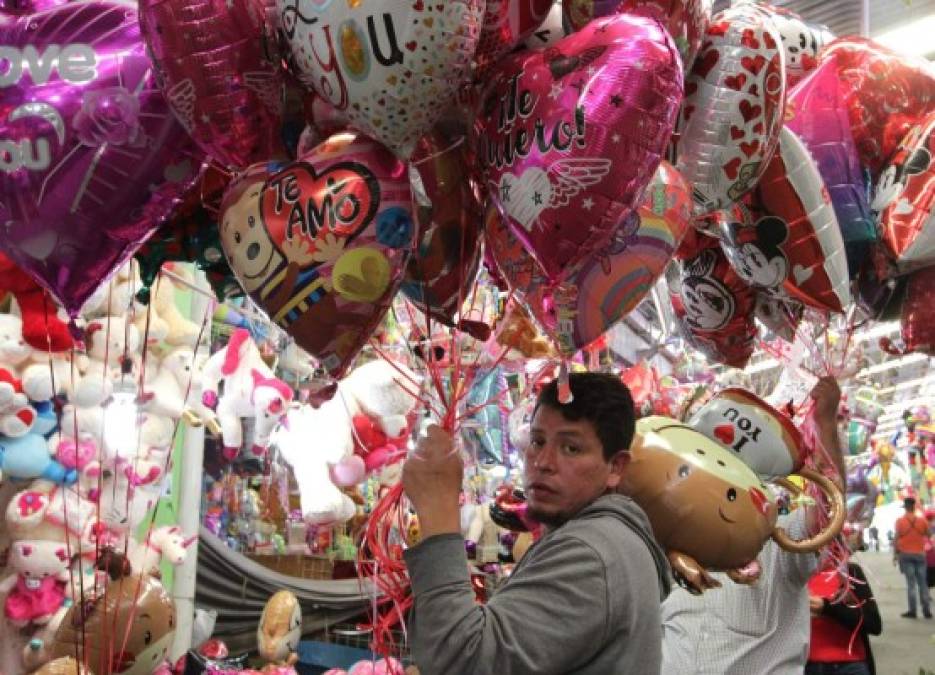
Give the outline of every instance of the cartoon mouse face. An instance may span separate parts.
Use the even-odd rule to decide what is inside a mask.
[[[743,462],[721,446],[689,427],[672,419],[661,417],[646,417],[637,422],[636,437],[631,448],[631,459],[619,491],[634,499],[648,515],[655,535],[665,549],[690,555],[706,568],[723,570],[739,568],[753,560],[772,533],[777,517],[777,509],[771,492]]]
[[[788,265],[784,255],[780,252],[771,257],[766,253],[755,243],[746,243],[739,249],[738,264],[736,271],[748,284],[770,288],[779,287],[786,278]]]
[[[260,194],[264,183],[256,182],[246,188],[236,201],[225,207],[220,230],[222,246],[232,269],[248,293],[258,289],[284,260],[271,239],[262,221],[260,210]]]
[[[899,198],[904,192],[909,181],[913,176],[924,173],[928,170],[931,164],[931,154],[927,147],[918,147],[908,158],[904,164],[895,163],[887,167],[880,179],[875,196],[871,204],[871,209],[879,214]]]
[[[725,286],[716,280],[703,277],[688,277],[682,281],[682,297],[686,312],[686,320],[692,328],[703,330],[713,330],[720,329],[728,323],[734,314],[735,301],[733,296]]]

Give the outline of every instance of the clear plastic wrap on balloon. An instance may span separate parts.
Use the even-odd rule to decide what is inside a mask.
[[[716,15],[707,30],[705,46],[696,60],[685,86],[685,100],[680,112],[677,133],[673,140],[677,166],[693,186],[696,213],[700,215],[724,208],[738,201],[756,185],[777,145],[785,101],[785,87],[782,44],[770,16],[749,5],[740,5]]]
[[[532,36],[541,26],[552,10],[553,0],[486,0],[481,31],[474,58],[475,67],[474,78],[481,81],[486,80],[496,63],[518,45]]]
[[[32,14],[0,14],[0,43],[9,54],[5,62],[3,97],[0,103],[0,134],[5,149],[0,155],[0,221],[5,225],[0,247],[60,301],[73,317],[103,281],[110,277],[158,227],[196,176],[200,165],[181,125],[176,121],[157,86],[142,40],[135,8],[116,0],[64,4]]]
[[[547,50],[522,53],[501,61],[486,91],[475,131],[478,162],[484,170],[492,199],[507,220],[515,237],[522,241],[550,280],[558,281],[609,241],[622,222],[637,208],[669,141],[681,96],[681,67],[673,42],[657,22],[640,17],[619,15],[595,21]]]

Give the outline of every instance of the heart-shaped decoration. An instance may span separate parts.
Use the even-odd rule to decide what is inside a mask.
[[[730,446],[733,445],[735,438],[735,431],[734,424],[721,424],[713,429],[713,433],[714,439],[726,446]]]
[[[243,287],[262,309],[335,377],[341,376],[380,322],[399,286],[415,240],[409,185],[404,164],[384,147],[360,134],[340,133],[326,140],[296,162],[286,166],[255,165],[229,187],[221,207],[220,241],[232,269]]]
[[[711,47],[697,59],[687,81],[693,93],[686,96],[675,139],[678,167],[694,187],[697,216],[728,207],[753,188],[776,147],[781,126],[785,94],[781,41],[769,15],[753,4],[739,4],[716,15],[706,34]],[[747,156],[736,141],[741,137],[729,133],[731,126],[740,127],[763,122],[764,126],[753,137],[747,136],[747,149],[753,150],[753,141],[759,141],[759,147]],[[690,107],[695,112],[690,115],[686,112]],[[724,142],[729,137],[735,142]]]
[[[0,223],[4,224],[0,248],[51,292],[73,316],[103,281],[134,253],[173,209],[175,201],[194,179],[198,162],[185,160],[183,169],[166,178],[166,170],[193,155],[193,149],[158,89],[142,42],[135,8],[117,0],[99,0],[68,4],[26,15],[0,14],[0,43],[4,50],[0,136],[4,149],[0,156]]]
[[[482,110],[475,125],[477,152],[493,198],[518,239],[523,242],[550,280],[557,281],[607,243],[623,221],[637,208],[668,143],[681,97],[681,68],[673,43],[659,23],[642,17],[620,15],[598,20],[546,50],[521,53],[500,62],[483,98]],[[596,215],[582,223],[582,208]]]
[[[159,84],[177,117],[206,153],[228,167],[240,168],[276,155],[280,145],[278,138],[282,122],[283,78],[275,54],[267,55],[264,50],[276,43],[271,31],[275,10],[274,0],[202,0],[194,4],[188,0],[142,0],[139,4],[142,31],[159,76]]]
[[[564,355],[569,356],[596,340],[610,327],[633,310],[651,289],[671,259],[691,224],[691,194],[689,186],[672,166],[663,161],[651,183],[640,209],[620,224],[610,242],[596,255],[579,266],[562,283],[550,284],[494,207],[487,212],[487,239],[491,256],[497,269]],[[581,214],[597,213],[594,202],[584,201]]]
[[[796,265],[793,269],[793,275],[796,285],[802,286],[809,280],[810,280],[813,274],[813,269],[804,267],[801,265]]]
[[[276,0],[281,28],[289,43],[292,68],[303,83],[349,118],[353,126],[382,142],[403,157],[409,157],[419,139],[431,130],[443,111],[440,101],[451,101],[468,77],[480,34],[484,3],[480,0],[449,0],[443,4],[397,2],[380,4],[375,11],[373,3],[309,0]],[[386,83],[393,77],[397,84],[387,90]]]

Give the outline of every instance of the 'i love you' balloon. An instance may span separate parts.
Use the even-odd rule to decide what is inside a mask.
[[[681,96],[681,64],[673,42],[658,22],[640,17],[621,15],[597,20],[547,50],[523,53],[502,61],[483,99],[481,115],[475,125],[476,147],[494,201],[512,229],[551,280],[557,280],[603,245],[639,204],[669,141]]]

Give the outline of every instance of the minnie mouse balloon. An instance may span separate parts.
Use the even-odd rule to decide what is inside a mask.
[[[475,126],[478,159],[485,172],[492,198],[505,217],[516,238],[523,242],[550,280],[557,281],[607,243],[615,231],[638,206],[669,140],[681,94],[681,70],[672,40],[657,22],[645,18],[621,15],[597,20],[547,50],[519,54],[502,61],[484,97],[482,112]]]
[[[785,97],[783,58],[781,39],[768,14],[751,5],[739,5],[716,15],[706,34],[706,41],[684,86],[686,97],[680,113],[677,136],[673,139],[679,169],[694,188],[695,210],[700,215],[729,206],[755,187],[777,145]]]
[[[682,59],[684,68],[689,70],[700,48],[708,24],[711,18],[713,0],[567,0],[564,4],[564,12],[566,20],[573,30],[579,30],[595,18],[621,12],[629,14],[647,16],[661,21],[674,39]]]
[[[198,172],[183,128],[177,123],[153,81],[151,65],[142,44],[134,5],[116,0],[103,0],[65,4],[25,16],[0,13],[0,194],[0,222],[5,223],[0,248],[55,296],[73,317],[89,297],[153,233]]]
[[[480,0],[365,2],[306,0],[276,0],[281,26],[290,48],[292,66],[303,83],[349,118],[353,126],[382,142],[403,157],[410,157],[418,139],[429,132],[444,110],[438,103],[451,101],[468,76],[480,33],[484,3]]]
[[[474,59],[476,67],[474,75],[475,79],[486,78],[493,65],[515,47],[528,38],[542,25],[552,8],[553,0],[487,0],[485,8],[481,31]]]
[[[883,240],[902,272],[935,264],[935,167],[932,160],[935,149],[935,113],[930,113],[920,126],[914,128],[904,140],[892,163],[884,172],[878,185],[872,208],[879,213]]]
[[[275,56],[264,51],[275,42],[271,27],[275,9],[273,0],[140,0],[140,24],[158,74],[160,86],[178,119],[206,153],[227,167],[238,168],[284,153],[278,138],[283,116],[283,77]]]
[[[232,269],[249,296],[304,349],[317,358],[333,377],[340,378],[385,314],[401,282],[412,248],[414,228],[410,207],[411,198],[405,165],[384,147],[361,135],[343,133],[334,135],[298,161],[288,165],[255,165],[230,187],[222,203],[221,244]]]
[[[770,162],[757,189],[754,201],[765,214],[753,226],[747,227],[734,223],[727,224],[722,230],[723,247],[735,271],[748,284],[785,295],[817,309],[841,312],[850,301],[849,280],[843,242],[834,212],[818,171],[807,150],[791,130],[784,128],[781,133],[780,149]]]
[[[549,284],[520,243],[491,208],[487,226],[488,244],[499,271],[526,304],[546,332],[564,355],[569,356],[596,340],[614,324],[632,311],[649,292],[671,259],[690,226],[691,202],[689,187],[674,168],[663,161],[637,214],[632,214],[621,224],[608,245],[591,259],[583,263],[558,284]]]
[[[866,180],[851,130],[847,104],[850,95],[848,83],[839,79],[837,57],[825,56],[816,70],[790,92],[786,110],[786,126],[797,134],[805,144],[816,163],[833,205],[847,250],[848,266],[852,276],[857,274],[873,243],[877,238],[877,231],[868,201]]]
[[[696,245],[680,249],[680,261],[667,272],[672,307],[686,340],[710,360],[743,369],[752,354],[755,345],[756,329],[753,319],[755,293],[733,270],[714,238],[698,235]]]

